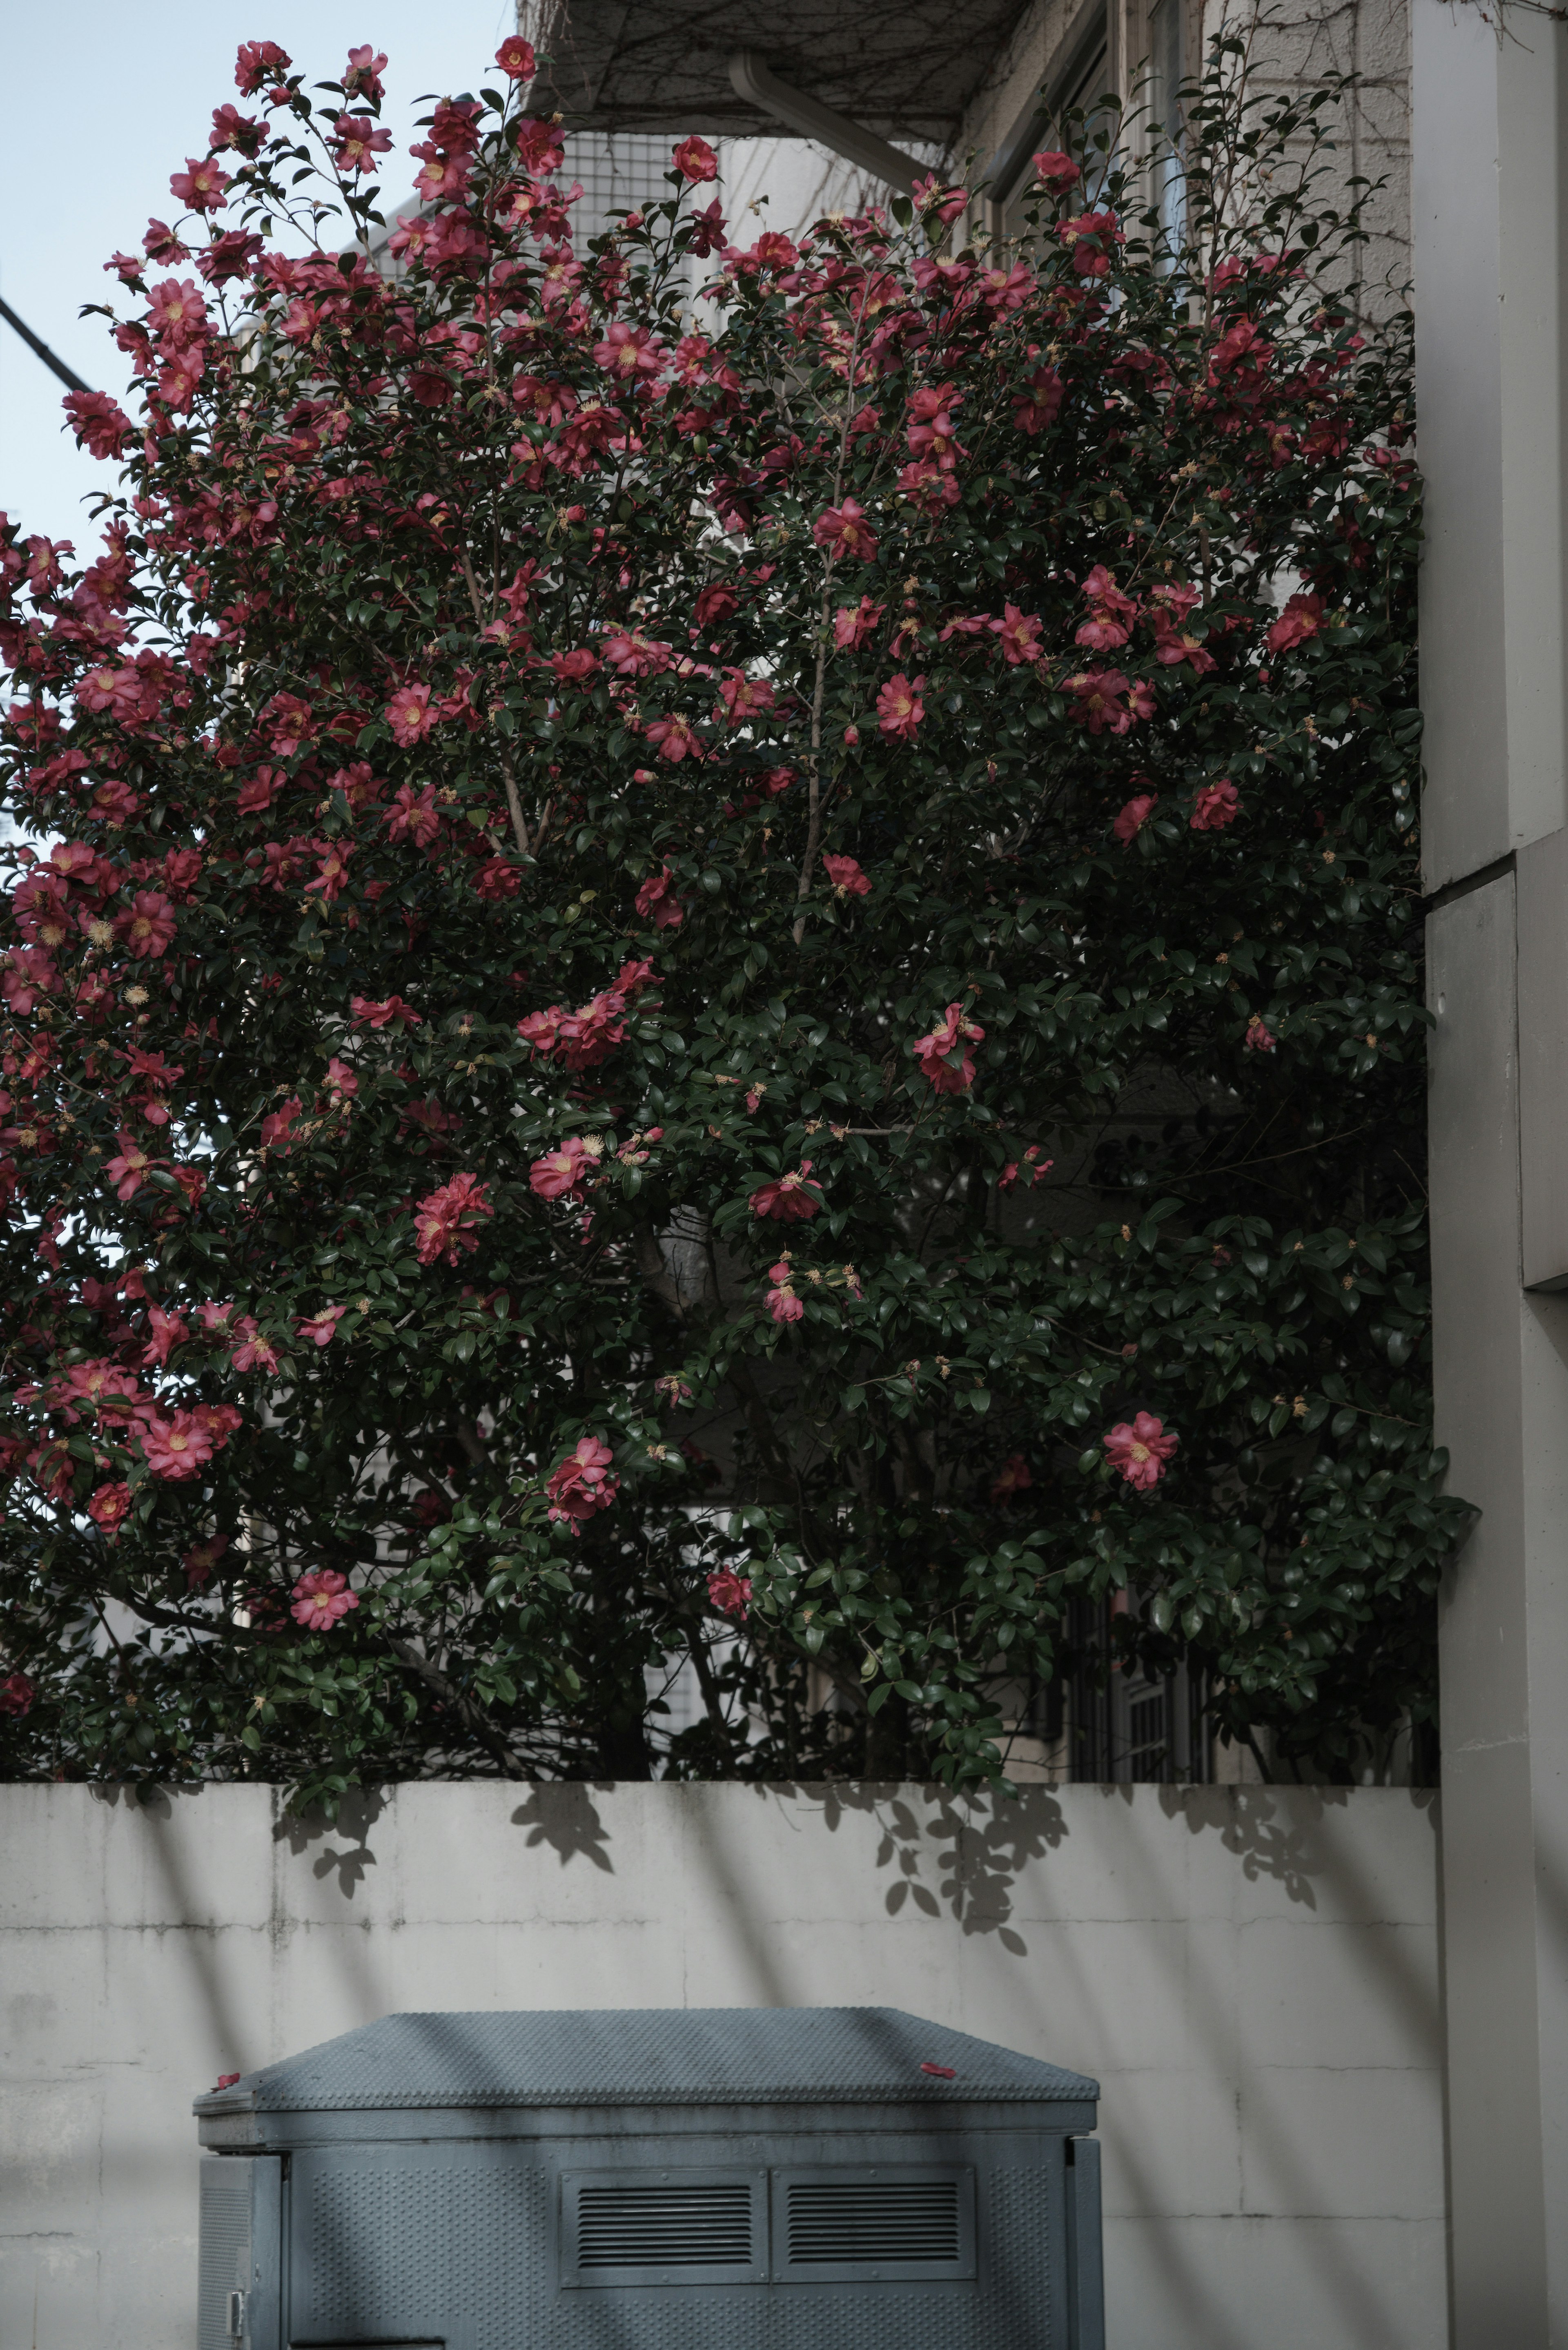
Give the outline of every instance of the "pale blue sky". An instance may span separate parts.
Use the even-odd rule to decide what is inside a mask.
[[[102,319],[79,319],[80,305],[122,294],[100,265],[115,249],[138,250],[149,216],[175,217],[168,178],[191,155],[204,153],[213,109],[228,99],[255,111],[234,88],[234,54],[242,39],[276,39],[313,80],[337,78],[349,47],[370,40],[389,56],[385,118],[399,149],[408,146],[421,93],[478,87],[514,16],[506,0],[146,0],[130,9],[120,0],[82,0],[71,6],[14,0],[0,14],[0,115],[10,195],[0,219],[0,294],[88,383],[122,397],[128,370]],[[61,430],[63,386],[0,320],[0,506],[28,530],[88,544],[93,535],[80,501],[93,487],[113,481],[113,468],[96,466]],[[410,193],[414,165],[391,156],[382,184],[389,203]]]

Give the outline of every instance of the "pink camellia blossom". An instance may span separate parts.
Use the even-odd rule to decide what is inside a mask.
[[[824,853],[822,861],[836,892],[841,896],[854,895],[865,896],[870,893],[871,882],[853,857]]]
[[[400,995],[394,994],[387,999],[377,1002],[357,995],[350,998],[351,1025],[367,1026],[374,1031],[384,1030],[394,1022],[406,1028],[421,1024],[422,1016]]]
[[[687,137],[676,145],[672,152],[672,166],[689,183],[697,184],[714,182],[718,175],[718,161],[715,151],[705,140],[693,134]]]
[[[537,1158],[530,1167],[530,1187],[538,1197],[548,1200],[576,1196],[587,1170],[597,1162],[582,1137],[569,1137],[559,1149]]]
[[[340,174],[359,173],[379,168],[375,158],[391,149],[391,132],[379,126],[370,116],[344,115],[337,118],[334,126],[333,161]]]
[[[814,542],[827,552],[830,562],[841,556],[867,563],[877,552],[877,540],[859,504],[854,498],[846,498],[841,507],[827,507],[813,525]]]
[[[793,1287],[791,1265],[787,1253],[769,1270],[768,1278],[772,1285],[764,1296],[764,1306],[775,1323],[784,1325],[799,1321],[804,1316],[804,1305]]]
[[[1214,783],[1201,786],[1196,795],[1189,827],[1197,830],[1221,830],[1234,821],[1239,813],[1239,796],[1235,786],[1230,780],[1221,778]]]
[[[213,1436],[192,1411],[178,1409],[166,1418],[153,1410],[140,1419],[140,1433],[144,1455],[152,1476],[167,1482],[183,1482],[195,1478],[203,1465],[212,1459],[214,1448]]]
[[[551,1504],[548,1514],[551,1523],[567,1524],[575,1534],[593,1514],[612,1505],[620,1484],[611,1472],[612,1449],[594,1437],[584,1437],[550,1476],[546,1489]]]
[[[494,62],[507,78],[514,80],[532,80],[536,69],[535,53],[530,43],[520,35],[514,34],[504,40],[495,55]]]
[[[678,928],[683,920],[683,911],[675,895],[675,887],[670,867],[666,865],[659,875],[647,879],[638,891],[635,901],[635,910],[639,915],[650,920],[655,928],[661,930]]]
[[[700,759],[702,754],[702,743],[689,720],[679,713],[662,717],[649,723],[646,730],[647,739],[655,745],[662,758],[672,764],[678,764],[690,755]]]
[[[1117,650],[1127,642],[1132,621],[1137,617],[1138,604],[1116,587],[1112,574],[1102,565],[1096,565],[1083,581],[1083,591],[1090,608],[1090,616],[1075,631],[1075,641],[1089,650],[1101,652]]]
[[[381,76],[388,63],[387,54],[373,51],[372,44],[349,47],[342,82],[345,94],[359,97],[371,103],[379,102],[385,95]]]
[[[1112,828],[1115,837],[1125,845],[1132,840],[1148,820],[1158,802],[1158,793],[1137,794],[1123,806],[1114,821]]]
[[[301,1097],[294,1096],[286,1100],[276,1110],[264,1117],[261,1123],[260,1140],[263,1149],[275,1148],[286,1149],[292,1147],[293,1139],[291,1129],[302,1112],[303,1105]]]
[[[233,1367],[243,1371],[255,1369],[270,1372],[278,1368],[279,1357],[273,1343],[261,1334],[257,1324],[252,1316],[243,1316],[234,1324],[233,1335],[237,1342],[232,1348],[230,1358]]]
[[[743,1619],[749,1611],[753,1587],[752,1580],[728,1568],[712,1571],[707,1577],[707,1587],[710,1603],[715,1609],[738,1619]]]
[[[222,170],[213,156],[198,159],[187,158],[186,171],[171,175],[170,187],[176,198],[191,211],[206,213],[223,207],[227,200],[225,192],[231,183],[230,176]]]
[[[805,1220],[815,1214],[823,1203],[820,1185],[807,1180],[813,1162],[805,1159],[798,1169],[762,1185],[749,1196],[749,1203],[756,1216],[786,1222]]]
[[[720,692],[725,723],[735,726],[753,716],[773,709],[776,701],[774,686],[764,680],[748,678],[737,668],[726,672],[720,685]]]
[[[834,622],[834,643],[838,650],[857,650],[870,639],[884,618],[885,607],[874,603],[870,596],[863,595],[857,608],[841,607],[836,612]]]
[[[1022,1454],[1014,1453],[1002,1465],[992,1481],[990,1491],[991,1499],[996,1503],[1007,1503],[1017,1493],[1033,1487],[1033,1480],[1029,1466]]]
[[[210,1579],[218,1563],[228,1548],[227,1537],[215,1536],[203,1543],[194,1545],[184,1554],[182,1562],[189,1589],[195,1590],[202,1588]]]
[[[176,927],[175,909],[168,899],[153,889],[136,892],[130,913],[121,915],[114,927],[133,958],[146,959],[163,954],[172,941]]]
[[[269,78],[277,79],[288,71],[292,59],[283,48],[269,39],[241,43],[238,52],[235,71],[235,85],[243,95],[254,95]]]
[[[68,393],[61,403],[71,423],[78,442],[86,446],[93,457],[102,460],[119,457],[133,436],[134,428],[130,418],[109,395],[91,391]]]
[[[350,1101],[358,1095],[360,1081],[353,1067],[336,1055],[329,1057],[325,1081],[330,1099],[335,1103]]]
[[[1245,1049],[1272,1053],[1276,1048],[1276,1039],[1260,1016],[1252,1015],[1244,1037]]]
[[[182,1315],[167,1313],[155,1304],[149,1308],[150,1337],[142,1355],[143,1365],[166,1366],[171,1350],[190,1337],[189,1326]]]
[[[441,834],[441,819],[435,805],[435,787],[428,785],[417,793],[410,785],[400,785],[386,812],[385,820],[389,837],[395,841],[410,840],[420,850],[429,847]]]
[[[900,671],[880,689],[877,698],[879,729],[885,734],[897,739],[911,740],[924,718],[924,705],[920,696],[926,681],[923,676],[911,680]]]
[[[669,353],[654,338],[649,328],[618,320],[609,325],[603,339],[592,348],[595,364],[622,384],[657,378],[668,366]]]
[[[394,741],[408,750],[414,743],[421,743],[436,722],[436,713],[431,707],[431,691],[428,685],[400,685],[387,705],[385,715]]]
[[[472,1172],[462,1172],[420,1201],[415,1218],[418,1262],[427,1265],[441,1260],[455,1265],[461,1253],[472,1251],[479,1245],[479,1233],[472,1228],[483,1219],[490,1219],[495,1212],[486,1198],[487,1184]]]
[[[299,1577],[293,1588],[290,1614],[306,1631],[329,1632],[349,1611],[358,1608],[359,1597],[348,1588],[347,1576],[338,1570],[315,1569]]]
[[[1274,654],[1289,650],[1320,633],[1323,623],[1324,601],[1318,595],[1295,594],[1289,598],[1283,611],[1269,629],[1265,639],[1268,650]]]
[[[131,1490],[126,1482],[118,1481],[101,1484],[94,1490],[87,1504],[88,1514],[108,1534],[114,1535],[131,1509]]]
[[[662,1374],[654,1381],[654,1389],[660,1401],[669,1408],[678,1409],[692,1401],[693,1391],[690,1384],[678,1374]]]
[[[1032,159],[1034,176],[1038,182],[1054,193],[1061,193],[1076,184],[1081,176],[1080,166],[1066,153],[1056,151],[1044,151],[1034,154]]]
[[[35,1686],[26,1675],[16,1670],[0,1681],[0,1716],[22,1718],[30,1711],[36,1697]]]
[[[117,1137],[119,1151],[105,1162],[104,1173],[116,1188],[116,1196],[122,1202],[128,1202],[135,1197],[154,1162],[130,1134],[121,1131]]]
[[[1141,1491],[1152,1490],[1166,1472],[1168,1463],[1178,1449],[1179,1438],[1173,1433],[1166,1433],[1161,1419],[1140,1409],[1131,1423],[1117,1423],[1102,1439],[1108,1461],[1129,1484]]]
[[[1026,616],[1015,606],[1007,602],[1002,619],[992,619],[989,624],[990,630],[998,637],[1005,660],[1010,666],[1036,662],[1042,658],[1043,650],[1040,640],[1042,623],[1037,617]]]
[[[336,1335],[338,1322],[349,1309],[345,1305],[330,1305],[317,1315],[297,1319],[295,1326],[296,1335],[313,1341],[319,1350],[329,1345]]]
[[[963,1003],[955,1002],[950,1004],[943,1018],[928,1035],[917,1040],[911,1049],[938,1095],[958,1094],[971,1089],[975,1075],[974,1045],[984,1038],[984,1028],[965,1017]]]
[[[1061,223],[1058,233],[1064,244],[1072,247],[1072,267],[1079,276],[1096,277],[1107,275],[1114,248],[1127,241],[1113,212],[1095,210]]]

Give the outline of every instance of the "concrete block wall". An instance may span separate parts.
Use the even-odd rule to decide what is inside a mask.
[[[190,2096],[215,2082],[401,2008],[889,2003],[1092,2074],[1103,2082],[1110,2350],[1439,2350],[1447,2341],[1434,1798],[1409,1791],[1069,1786],[967,1807],[929,1788],[410,1784],[334,1828],[283,1821],[274,1790],[232,1784],[140,1803],[118,1790],[0,1786],[0,2344],[7,2350],[193,2350],[196,2147]]]

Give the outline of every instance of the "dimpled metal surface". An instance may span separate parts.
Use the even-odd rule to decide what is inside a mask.
[[[815,2104],[1080,2102],[1098,2095],[1096,2082],[894,2009],[804,2009],[528,2011],[395,2014],[243,2078],[230,2092],[199,2101],[199,2110],[214,2111],[230,2103],[261,2112],[531,2106]],[[951,2080],[921,2069],[927,2064],[951,2068]]]

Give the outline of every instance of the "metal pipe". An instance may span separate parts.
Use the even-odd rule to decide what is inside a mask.
[[[81,379],[44,343],[4,300],[0,298],[0,315],[17,333],[35,353],[71,391],[85,393],[93,389]]]
[[[776,78],[758,53],[742,49],[732,55],[729,65],[730,80],[738,95],[762,110],[824,145],[891,185],[912,195],[917,179],[925,176],[925,168],[899,150],[825,104]]]

